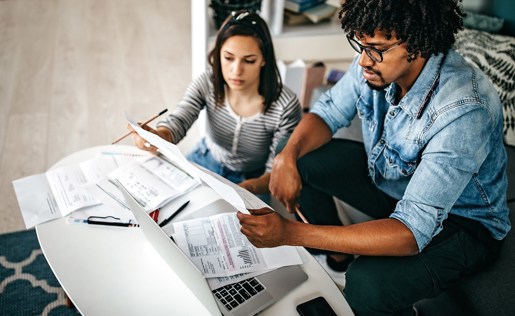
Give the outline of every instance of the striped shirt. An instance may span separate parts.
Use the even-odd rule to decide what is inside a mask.
[[[224,107],[216,107],[213,83],[212,70],[208,70],[192,82],[187,89],[182,99],[172,113],[163,120],[157,123],[157,127],[165,127],[171,131],[175,144],[180,141],[198,117],[200,111],[206,109],[207,118],[206,127],[206,143],[214,158],[231,170],[236,171],[249,172],[263,169],[267,171],[271,171],[273,159],[279,141],[291,133],[300,120],[301,116],[301,108],[297,96],[291,90],[284,86],[278,99],[272,103],[266,113],[259,113],[251,117],[243,117],[236,114],[226,100]]]

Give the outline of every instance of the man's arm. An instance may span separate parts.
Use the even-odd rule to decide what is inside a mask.
[[[295,156],[297,159],[310,152],[316,149],[330,141],[332,137],[332,132],[326,123],[320,117],[315,114],[307,113],[300,122],[292,134],[287,144],[279,155],[284,155]]]
[[[238,213],[238,217],[242,226],[241,230],[256,247],[274,247],[283,245],[300,246],[351,254],[374,256],[406,256],[418,254],[418,247],[413,234],[404,224],[395,219],[381,219],[345,226],[326,226],[305,224],[300,222],[284,218],[271,210],[265,208],[257,210],[250,210],[252,215]]]
[[[325,122],[317,115],[308,113],[300,122],[298,126],[296,127],[283,150],[275,157],[269,187],[271,192],[276,199],[285,205],[289,212],[295,212],[296,203],[296,199],[300,193],[301,183],[296,164],[297,159],[327,143],[332,137],[332,132]]]

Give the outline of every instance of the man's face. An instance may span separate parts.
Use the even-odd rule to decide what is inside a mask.
[[[369,47],[381,52],[382,58],[381,62],[375,61],[363,50],[360,56],[359,64],[363,69],[363,77],[371,88],[379,90],[383,89],[393,82],[397,83],[401,88],[404,95],[414,82],[422,69],[419,62],[408,62],[408,54],[406,48],[406,43],[400,41],[394,36],[388,40],[383,31],[376,31],[373,37],[365,34],[362,37],[356,38],[362,46]]]

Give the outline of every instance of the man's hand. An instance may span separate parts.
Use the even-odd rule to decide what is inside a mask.
[[[254,246],[261,248],[267,248],[280,246],[289,244],[289,228],[297,222],[284,218],[269,208],[262,208],[260,209],[249,209],[250,215],[238,212],[237,215],[241,225],[241,231]]]
[[[296,160],[286,157],[280,154],[275,157],[270,180],[269,189],[273,196],[287,208],[288,212],[293,214],[298,206],[296,199],[300,196],[300,192],[302,187],[300,176],[297,169]]]

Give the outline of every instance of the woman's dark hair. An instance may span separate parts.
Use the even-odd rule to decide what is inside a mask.
[[[443,53],[450,49],[455,41],[455,35],[463,26],[463,19],[464,13],[460,5],[461,0],[347,0],[342,3],[342,8],[339,14],[342,28],[346,33],[354,33],[359,36],[365,35],[372,36],[377,29],[383,31],[389,40],[395,34],[397,39],[406,41],[409,62],[417,57],[428,58],[433,54]]]
[[[220,59],[221,49],[226,40],[231,37],[237,35],[254,37],[257,41],[265,62],[265,64],[260,70],[258,93],[263,96],[265,105],[264,112],[269,108],[270,104],[278,98],[282,90],[282,82],[277,65],[271,36],[269,30],[265,21],[257,14],[246,11],[233,12],[225,21],[217,34],[214,47],[209,54],[208,60],[213,69],[215,99],[217,106],[222,106],[225,99],[225,82],[222,72]]]

